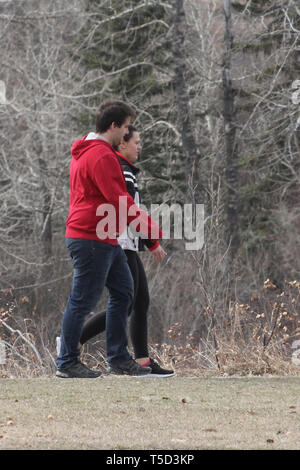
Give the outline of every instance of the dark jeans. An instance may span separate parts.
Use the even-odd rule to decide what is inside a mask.
[[[148,346],[148,341],[147,314],[149,306],[149,295],[147,279],[142,261],[136,251],[124,250],[133,279],[134,283],[134,296],[133,303],[129,311],[130,319],[129,328],[132,345],[134,350],[135,358],[149,357]],[[104,311],[93,315],[84,323],[81,334],[80,343],[83,344],[93,337],[103,332],[106,328],[106,311]]]
[[[66,243],[74,264],[74,273],[72,290],[63,316],[61,338],[61,347],[56,366],[61,369],[69,367],[77,362],[80,352],[78,346],[85,317],[94,309],[100,298],[105,286],[109,289],[109,298],[106,311],[107,315],[106,322],[106,337],[107,359],[110,365],[131,358],[127,349],[127,338],[126,327],[129,308],[132,303],[134,291],[132,278],[124,252],[120,246],[115,246],[92,240],[67,238]]]

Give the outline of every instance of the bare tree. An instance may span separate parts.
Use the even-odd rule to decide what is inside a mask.
[[[1,203],[1,242],[0,247],[5,268],[2,283],[2,288],[19,287],[30,284],[35,286],[37,296],[36,301],[42,310],[47,310],[48,299],[46,295],[45,284],[60,276],[60,271],[64,268],[59,263],[55,266],[54,260],[62,252],[64,226],[66,217],[69,150],[75,128],[73,117],[76,112],[74,94],[75,84],[78,79],[78,67],[68,49],[82,23],[77,16],[80,11],[80,1],[73,2],[72,6],[62,7],[60,2],[50,2],[31,0],[27,2],[10,3],[0,15],[1,28],[1,78],[6,86],[6,99],[0,108],[1,129],[0,133],[1,149],[0,161],[3,183],[3,195]]]

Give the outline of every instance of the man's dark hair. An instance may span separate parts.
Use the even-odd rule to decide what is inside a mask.
[[[123,138],[123,139],[125,142],[129,142],[129,140],[133,137],[133,133],[136,132],[138,132],[136,128],[132,125],[129,125],[128,128],[128,132]]]
[[[128,117],[135,118],[135,112],[130,106],[125,103],[121,101],[115,100],[107,100],[100,105],[97,111],[96,116],[96,132],[101,133],[106,132],[109,128],[113,122],[120,128],[124,123]]]

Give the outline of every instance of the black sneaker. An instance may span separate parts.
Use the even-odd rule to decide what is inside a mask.
[[[147,377],[154,378],[165,378],[170,377],[175,375],[175,372],[172,370],[168,370],[164,369],[157,364],[154,360],[150,358],[150,362],[151,372]]]
[[[57,377],[64,378],[96,378],[100,376],[102,372],[98,371],[95,371],[88,368],[87,366],[80,362],[77,362],[76,364],[67,368],[61,369],[57,369],[56,374]]]
[[[113,374],[120,375],[128,375],[136,377],[139,377],[144,376],[151,373],[151,368],[149,367],[142,367],[132,358],[129,359],[120,363],[116,365],[109,365],[108,370],[108,372]]]

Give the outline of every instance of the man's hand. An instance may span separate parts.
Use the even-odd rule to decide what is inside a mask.
[[[162,262],[163,260],[167,255],[167,254],[161,246],[158,246],[155,250],[151,251],[151,253],[153,256],[156,262]]]

